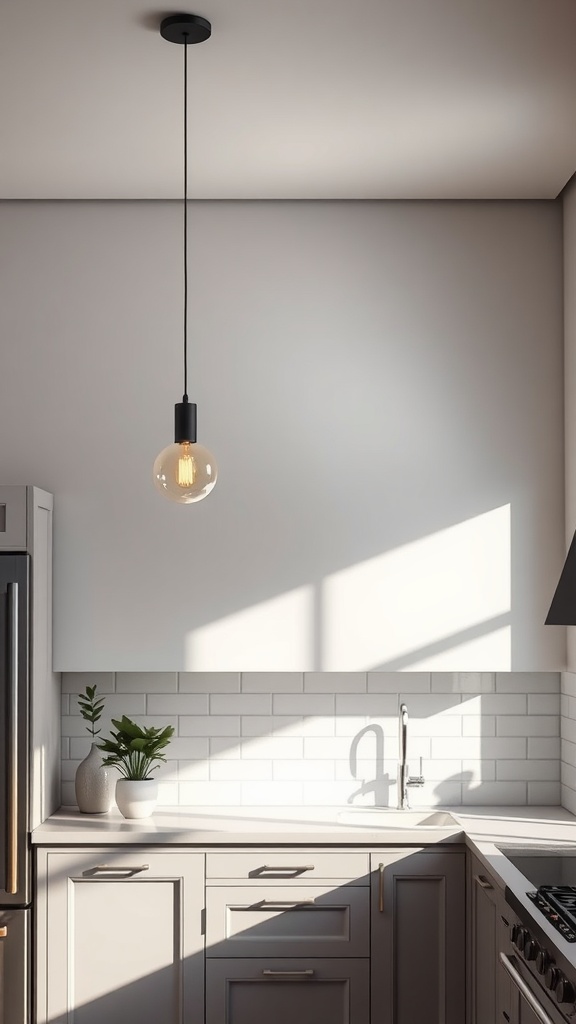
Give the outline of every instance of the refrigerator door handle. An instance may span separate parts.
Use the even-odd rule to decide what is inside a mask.
[[[6,893],[15,895],[18,890],[18,583],[12,582],[7,584],[8,638],[7,650],[8,698],[8,722],[7,739],[8,767],[6,849]]]

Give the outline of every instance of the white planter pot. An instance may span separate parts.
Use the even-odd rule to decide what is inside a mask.
[[[141,781],[129,780],[122,778],[116,782],[116,802],[119,809],[125,818],[146,818],[152,814],[156,806],[158,795],[158,781],[151,779]]]

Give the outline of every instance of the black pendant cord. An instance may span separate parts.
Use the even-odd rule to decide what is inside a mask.
[[[187,82],[187,62],[188,34],[184,33],[185,38],[184,45],[184,156],[184,219],[184,309],[184,388],[183,401],[188,402],[187,384],[188,374],[188,353],[187,349],[188,339],[188,228],[188,157],[187,134],[188,113],[187,106],[188,87]]]

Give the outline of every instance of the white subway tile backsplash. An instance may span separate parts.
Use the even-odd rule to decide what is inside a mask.
[[[535,673],[514,672],[512,673],[496,673],[496,692],[522,693],[526,694],[531,693],[549,693],[558,692],[560,688],[560,673],[535,672]]]
[[[82,672],[78,673],[70,672],[62,674],[62,693],[68,693],[77,694],[85,691],[86,686],[97,686],[97,692],[101,694],[113,692],[115,687],[115,677],[113,672]]]
[[[400,688],[404,694],[431,692],[431,678],[430,673],[420,672],[402,672],[400,677],[399,673],[390,672],[368,672],[367,677],[367,689],[369,693],[380,693],[397,694]]]
[[[482,672],[444,673],[438,672],[431,675],[431,692],[448,692],[471,693],[477,694],[493,692],[495,688],[495,673]]]
[[[171,694],[148,694],[146,710],[149,715],[204,715],[208,715],[208,694],[185,694],[181,693]]]
[[[559,721],[557,716],[527,716],[500,715],[497,719],[496,727],[498,736],[527,736],[554,736],[559,735]]]
[[[480,736],[493,737],[496,733],[496,720],[495,716],[484,714],[478,716],[464,716],[462,720],[462,736]]]
[[[184,716],[179,717],[179,733],[180,737],[189,736],[240,736],[240,716],[209,715],[196,717]]]
[[[275,715],[312,716],[334,716],[335,699],[333,694],[301,693],[299,694],[274,694],[272,698],[272,710]]]
[[[275,736],[273,737],[256,737],[252,739],[246,739],[242,741],[242,756],[249,759],[295,759],[303,757],[304,740],[298,737]],[[320,740],[316,742],[324,742]]]
[[[182,693],[240,693],[240,673],[226,672],[222,673],[180,672],[178,676],[178,690]]]
[[[558,716],[560,713],[560,694],[528,694],[528,707],[527,709],[528,715],[553,715]]]
[[[557,760],[549,760],[539,759],[534,761],[517,759],[513,760],[501,759],[496,762],[496,780],[529,780],[554,781],[559,779],[559,764]]]
[[[272,760],[264,760],[235,759],[237,760],[216,760],[209,765],[209,778],[218,781],[243,781],[248,780],[253,781],[272,780]]]
[[[270,715],[272,710],[272,694],[211,694],[209,708],[211,716],[228,715]]]
[[[91,744],[75,696],[96,682],[107,702],[101,724],[105,736],[111,719],[126,714],[143,725],[173,725],[176,731],[167,752],[170,759],[159,775],[162,805],[215,806],[299,804],[397,806],[398,714],[400,702],[408,704],[408,761],[412,775],[418,773],[422,756],[425,786],[410,791],[412,807],[465,803],[484,804],[553,803],[576,790],[576,677],[566,673],[562,680],[562,746],[559,738],[560,678],[556,673],[379,672],[198,673],[64,673],[62,683],[62,773],[64,800],[74,802],[73,785],[77,764],[88,754]]]
[[[399,709],[398,695],[376,693],[370,694],[343,693],[337,692],[336,697],[336,702],[335,706],[337,715],[365,715],[377,719],[384,717],[397,716]]]
[[[331,780],[335,778],[334,763],[328,760],[309,760],[274,760],[273,765],[273,775],[275,779],[288,781]]]
[[[555,781],[528,781],[528,803],[534,805],[559,805],[561,801],[561,785],[559,780]]]
[[[289,781],[274,780],[270,781],[247,781],[242,784],[242,802],[243,806],[262,805],[276,806],[280,805],[299,806],[303,801],[303,783],[296,781]]]
[[[247,693],[253,692],[274,694],[283,693],[295,693],[302,692],[304,687],[304,673],[288,672],[269,673],[261,672],[242,673],[241,682],[242,692]]]
[[[145,673],[131,672],[118,672],[116,676],[116,693],[165,693],[176,692],[178,683],[177,673],[152,672]]]
[[[365,693],[367,688],[366,673],[309,672],[304,674],[304,692],[339,693],[350,693],[354,692]]]
[[[528,737],[527,754],[528,759],[537,759],[539,758],[560,760],[560,744],[561,742],[559,737]]]
[[[301,734],[303,722],[301,716],[241,716],[241,733],[243,737],[260,736],[284,736],[296,733]],[[325,721],[320,718],[320,722]],[[308,720],[312,722],[316,720]]]
[[[463,798],[463,803],[478,805],[522,805],[527,803],[527,783],[523,781],[497,781],[493,782],[484,782],[466,789]]]

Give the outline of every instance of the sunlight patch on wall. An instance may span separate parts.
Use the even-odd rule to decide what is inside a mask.
[[[236,671],[305,670],[314,668],[314,594],[312,586],[307,585],[240,611],[189,633],[185,639],[185,663],[187,671]]]
[[[406,658],[404,667],[423,670],[509,670],[511,663],[511,638],[509,625],[488,631],[483,624],[510,611],[511,578],[510,507],[506,505],[326,577],[322,590],[322,668],[326,670],[351,671],[383,667],[401,657]],[[452,646],[449,637],[467,632],[466,639]],[[448,640],[444,650],[438,651],[439,641]]]

